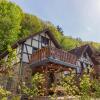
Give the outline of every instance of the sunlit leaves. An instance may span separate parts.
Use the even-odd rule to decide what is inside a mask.
[[[76,95],[79,91],[78,87],[77,87],[75,79],[75,75],[74,74],[70,74],[72,75],[64,76],[62,79],[61,84],[64,88],[66,93],[66,95]]]
[[[23,16],[22,11],[16,4],[9,2],[5,0],[1,2],[0,3],[0,50],[2,51],[6,49],[7,49],[7,45],[10,45],[15,42],[18,38],[18,34],[20,31],[21,26],[20,25],[22,18],[22,14]]]
[[[29,97],[38,96],[43,96],[44,94],[44,90],[45,92],[43,85],[44,87],[45,78],[44,80],[44,75],[39,73],[37,73],[33,75],[31,82],[31,88],[27,87],[27,86],[24,81],[22,85],[22,90],[25,95],[26,93]]]
[[[94,91],[94,97],[99,98],[100,98],[100,81],[98,79],[94,79],[92,82],[92,87]]]
[[[29,35],[29,34],[33,34],[42,30],[43,30],[43,28],[42,21],[36,16],[28,14],[24,14],[24,16],[21,23],[21,32],[19,34],[19,38],[25,37]]]
[[[7,96],[8,96],[12,93],[8,91],[7,90],[2,88],[1,86],[0,88],[0,99],[3,100],[7,100]]]

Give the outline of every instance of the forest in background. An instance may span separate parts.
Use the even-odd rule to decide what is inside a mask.
[[[58,26],[54,26],[51,22],[47,21],[44,21],[38,17],[34,15],[28,14],[27,14],[24,12],[22,10],[19,6],[14,3],[11,2],[6,0],[1,0],[0,3],[0,53],[1,53],[7,49],[9,45],[15,44],[14,43],[18,40],[24,38],[31,34],[33,34],[47,28],[52,32],[59,43],[63,49],[67,50],[67,51],[79,46],[89,43],[91,45],[98,51],[100,50],[100,43],[93,42],[88,41],[87,43],[87,41],[83,41],[79,38],[72,38],[71,36],[67,36],[63,35],[65,34],[62,29],[58,24]]]

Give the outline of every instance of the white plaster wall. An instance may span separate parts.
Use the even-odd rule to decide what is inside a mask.
[[[54,44],[51,40],[51,46],[54,47],[56,46]]]
[[[41,36],[44,36],[45,37],[45,33],[42,33],[40,34],[40,38],[39,38],[39,34],[35,36],[33,36],[33,38],[31,37],[29,39],[27,39],[25,43],[26,45],[24,45],[24,49],[23,49],[23,52],[26,52],[27,53],[27,50],[28,50],[28,52],[29,54],[32,54],[32,50],[34,46],[35,48],[38,48],[39,45],[39,49],[43,47],[41,47],[41,42],[39,42],[39,44],[38,44],[38,41],[35,41],[38,40],[38,38],[40,39],[39,41],[41,41]],[[28,62],[28,56],[27,56],[28,55],[23,53],[23,58],[22,59],[23,59],[23,62]],[[52,47],[55,47],[54,43],[51,41],[51,45]],[[50,37],[48,35],[46,35],[46,38],[50,39]],[[42,43],[42,46],[49,46]],[[35,40],[32,40],[32,44],[31,44],[31,39],[35,39]],[[26,50],[26,46],[27,46],[27,50]],[[32,46],[31,48],[30,46]]]
[[[32,54],[32,47],[28,46],[27,47],[28,53],[31,54]]]
[[[23,53],[22,61],[24,62],[28,62],[26,63],[30,62],[28,60],[28,55]]]
[[[38,40],[39,35],[37,35],[32,38]]]
[[[26,48],[24,44],[23,51],[23,52],[27,52],[26,49]]]
[[[38,41],[33,40],[32,45],[33,46],[38,48]],[[41,41],[41,36],[44,36],[45,38],[45,33],[41,33],[40,36],[39,41]],[[38,40],[39,35],[37,35],[32,38]],[[54,44],[51,39],[51,46],[54,47],[56,46]],[[50,39],[51,38],[47,35],[46,34],[46,38]],[[27,44],[31,44],[28,42],[31,42],[31,40],[29,40],[28,39]],[[41,43],[39,43],[39,48],[41,48]],[[43,45],[43,44],[42,43],[42,45]],[[44,46],[45,46],[45,45],[44,44]]]
[[[26,40],[25,44],[31,45],[31,38],[30,38]]]
[[[38,48],[38,41],[33,40],[32,42],[32,46]]]
[[[27,50],[29,54],[32,54],[32,47],[27,45],[24,45],[23,52],[27,53]]]

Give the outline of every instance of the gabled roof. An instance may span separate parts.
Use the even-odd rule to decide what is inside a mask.
[[[71,53],[75,55],[79,58],[86,52],[90,55],[88,56],[92,56],[92,55],[94,51],[92,47],[88,44],[84,45],[83,45],[79,47],[77,47],[69,51]]]
[[[54,35],[49,29],[45,29],[41,31],[30,35],[27,37],[17,41],[16,43],[11,46],[13,50],[14,49],[18,47],[18,45],[22,44],[28,39],[31,37],[33,37],[37,35],[38,34],[40,34],[44,32],[48,34],[48,35],[51,39],[57,48],[61,48],[60,44],[58,42],[54,36]],[[4,57],[9,53],[7,49],[6,51],[5,51],[1,54],[0,55],[0,59],[4,58]]]
[[[93,61],[95,65],[100,65],[100,52],[96,52],[92,57]]]

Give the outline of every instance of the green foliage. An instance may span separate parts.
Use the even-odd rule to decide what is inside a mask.
[[[75,48],[77,46],[78,46],[88,43],[92,44],[98,51],[100,49],[100,45],[99,43],[89,42],[81,42],[83,41],[79,38],[77,38],[75,39],[68,36],[63,36],[62,33],[63,32],[62,29],[56,27],[50,22],[49,21],[45,22],[40,19],[36,16],[28,14],[24,14],[21,9],[20,7],[15,4],[5,0],[1,0],[3,1],[0,1],[0,52],[1,52],[7,49],[7,45],[10,45],[14,43],[21,38],[27,37],[27,36],[36,32],[38,32],[46,28],[48,28],[52,32],[59,43],[65,50],[69,50]]]
[[[8,49],[9,53],[9,59],[7,59],[7,61],[2,60],[0,61],[0,65],[4,66],[7,70],[7,73],[8,77],[11,75],[12,71],[12,61],[15,59],[16,55],[15,51],[12,52],[11,45],[21,38],[27,37],[27,36],[36,32],[38,32],[46,28],[50,28],[49,29],[54,35],[57,40],[65,50],[69,50],[81,45],[88,43],[90,44],[98,50],[100,50],[100,45],[99,43],[91,42],[82,42],[80,38],[75,39],[67,36],[63,36],[62,34],[63,33],[58,30],[57,29],[53,24],[49,22],[45,22],[40,19],[36,16],[28,14],[23,14],[23,13],[19,6],[6,0],[1,0],[0,3],[0,52],[4,51],[4,50]],[[26,84],[23,84],[22,89],[23,87],[23,92],[29,96],[30,96],[44,95],[44,91],[45,91],[43,88],[44,78],[43,74],[40,74],[38,73],[34,75],[32,79],[32,84],[31,88],[27,87]],[[60,85],[64,88],[67,95],[75,95],[80,92],[79,91],[78,87],[76,85],[75,81],[73,80],[74,76],[72,74],[71,76],[63,77]],[[90,77],[87,75],[83,75],[83,76],[80,81],[80,86],[81,90],[80,91],[82,96],[86,98],[88,98],[89,93],[91,89],[90,88],[91,84],[90,81]],[[96,80],[93,81],[94,86],[92,86],[95,90],[95,96],[98,97],[100,96],[100,85],[98,81]],[[0,93],[6,93],[7,91],[2,88],[0,88]],[[4,96],[5,98],[3,99],[6,99],[6,97]]]
[[[75,77],[75,75],[73,74],[71,74],[67,76],[63,76],[61,82],[61,86],[64,87],[66,94],[67,95],[72,95],[70,96],[74,95],[77,95],[79,92],[79,90],[76,84]]]
[[[91,78],[93,73],[93,69],[91,68],[89,67],[91,66],[87,66],[88,70],[89,68],[89,73],[87,73],[87,69],[84,69],[83,74],[80,79],[80,85],[79,83],[80,90],[81,100],[90,100],[91,96],[90,97],[91,93],[91,90],[92,82]]]
[[[58,24],[57,28],[58,32],[60,32],[63,36],[63,30]]]
[[[82,100],[91,100],[91,98],[100,98],[100,84],[99,80],[96,79],[92,80],[91,79],[92,76],[91,76],[93,73],[93,69],[89,67],[88,66],[89,70],[90,74],[89,72],[88,75],[86,70],[84,70],[83,74],[80,78],[79,86],[78,84],[77,84],[75,79],[75,75],[71,73],[70,75],[65,76],[61,77],[60,84],[57,84],[56,86],[56,84],[53,86],[54,90],[55,91],[57,87],[60,88],[62,87],[63,91],[61,89],[61,93],[62,91],[67,97],[67,95],[70,96],[68,95],[74,96],[79,100],[79,99]],[[53,94],[52,98],[56,98],[57,97],[57,93],[56,95],[57,92],[54,92],[54,96]],[[79,98],[78,96],[79,94]]]
[[[43,74],[37,73],[32,77],[32,81],[31,84],[32,85],[30,89],[29,87],[24,84],[26,83],[23,83],[22,88],[23,93],[29,96],[29,97],[38,96],[43,96],[44,94],[44,90],[45,92],[43,85],[45,81],[44,76]]]
[[[62,74],[58,83],[56,85],[56,83],[52,85],[52,86],[51,90],[54,91],[54,95],[51,97],[53,98],[59,95],[70,96],[75,96],[79,94],[79,89],[76,82],[75,78],[75,74],[73,74],[73,70],[69,75],[66,76]]]
[[[12,76],[13,75],[13,61],[16,61],[17,60],[17,56],[16,56],[16,50],[12,49],[10,45],[8,46],[8,52],[9,52],[7,59],[2,59],[2,60],[0,60],[0,65],[1,65],[1,67],[3,67],[5,69],[5,72],[4,73],[7,74],[7,76]],[[6,72],[6,73],[5,73]]]
[[[20,96],[13,96],[11,100],[20,100]]]
[[[99,98],[100,98],[100,84],[99,80],[95,79],[92,81],[92,88],[94,91],[94,97]]]
[[[25,37],[29,35],[30,34],[32,34],[40,31],[43,30],[43,25],[41,20],[36,16],[28,14],[24,14],[24,16],[21,23],[21,32],[19,34],[19,38]]]
[[[7,45],[10,45],[15,42],[18,38],[18,34],[20,31],[21,26],[20,25],[22,17],[22,12],[20,8],[16,4],[9,2],[5,0],[4,0],[0,2],[0,51],[3,51],[7,49]]]
[[[8,97],[11,93],[10,92],[6,90],[1,87],[0,88],[0,100],[7,100],[7,95]]]
[[[16,50],[12,50],[12,49],[9,45],[8,48],[9,53],[7,58],[5,59],[0,60],[0,67],[3,67],[4,71],[2,72],[0,72],[0,79],[3,79],[1,80],[0,81],[0,100],[8,100],[7,97],[10,96],[11,96],[11,92],[8,92],[11,90],[7,91],[6,88],[8,87],[5,87],[7,86],[7,82],[11,81],[8,79],[11,79],[14,73],[13,72],[13,63],[11,63],[15,60],[16,62]],[[6,84],[6,86],[4,85]]]
[[[84,74],[81,79],[80,82],[80,95],[81,95],[83,100],[87,100],[89,99],[89,94],[91,87],[90,76],[85,74]],[[88,99],[86,99],[86,98],[87,98]]]
[[[45,27],[47,27],[54,35],[57,41],[60,43],[62,39],[62,33],[60,33],[54,25],[50,22],[45,22],[44,25],[45,23]]]
[[[62,47],[66,50],[70,50],[80,45],[80,42],[70,37],[64,36],[63,37],[61,43]]]
[[[89,42],[91,46],[92,46],[98,51],[100,51],[100,43],[93,42]]]

